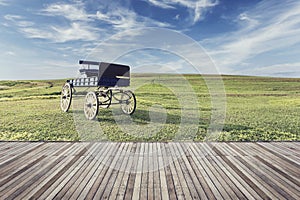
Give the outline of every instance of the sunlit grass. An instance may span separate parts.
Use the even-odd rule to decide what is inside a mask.
[[[288,79],[256,77],[228,76],[223,76],[227,96],[226,109],[226,119],[223,129],[218,138],[219,141],[283,141],[300,140],[300,79]],[[0,140],[31,140],[35,141],[64,140],[70,141],[87,140],[92,140],[93,130],[83,136],[78,131],[78,122],[74,121],[73,113],[83,116],[83,107],[64,114],[60,110],[60,93],[64,80],[55,81],[0,81]],[[137,88],[133,88],[137,98],[137,108],[132,118],[133,122],[139,127],[138,134],[133,134],[123,131],[115,121],[114,110],[120,107],[115,105],[110,109],[100,109],[96,122],[103,132],[102,139],[114,141],[169,141],[173,140],[178,131],[181,120],[181,105],[175,93],[183,94],[184,101],[188,109],[194,109],[195,104],[189,97],[189,93],[181,83],[180,77],[164,75],[158,78],[136,76],[132,76],[132,85],[141,85]],[[210,96],[206,84],[201,77],[193,75],[184,76],[189,82],[198,100],[197,104],[201,118],[193,121],[198,127],[195,135],[187,133],[186,138],[196,141],[202,141],[206,136],[210,121],[212,108]],[[166,122],[154,133],[148,132],[140,127],[147,127],[151,120],[149,109],[155,114],[155,109],[163,109],[166,113]],[[83,118],[80,123],[83,129],[88,122]],[[165,86],[164,83],[173,85],[171,89]],[[168,82],[163,82],[166,77]],[[159,117],[161,113],[156,113]]]

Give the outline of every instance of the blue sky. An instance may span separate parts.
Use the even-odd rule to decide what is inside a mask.
[[[73,77],[78,69],[78,60],[88,57],[101,42],[108,40],[112,35],[117,34],[120,42],[126,40],[130,43],[134,43],[139,32],[137,31],[128,35],[128,30],[152,27],[163,28],[176,31],[189,37],[203,47],[205,51],[215,64],[220,73],[225,74],[257,75],[287,77],[300,77],[300,0],[268,0],[264,1],[252,0],[160,0],[127,0],[119,1],[97,0],[42,1],[34,0],[0,0],[0,25],[1,29],[0,40],[0,79],[49,79]],[[135,60],[125,59],[127,64],[133,65],[132,72],[136,70],[137,59],[150,63],[157,62],[176,65],[179,72],[186,73],[190,72],[182,61],[173,55],[148,51],[138,52],[140,57]],[[194,49],[189,49],[192,55]]]

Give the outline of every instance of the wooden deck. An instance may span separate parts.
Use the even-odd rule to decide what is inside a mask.
[[[36,142],[0,142],[0,199],[127,199],[271,199],[300,199],[300,142],[263,143],[93,143],[83,142],[79,143],[57,142],[50,143]]]

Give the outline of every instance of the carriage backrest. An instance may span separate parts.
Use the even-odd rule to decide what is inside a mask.
[[[99,66],[99,76],[98,74],[99,81],[98,85],[103,86],[113,87],[116,86],[122,87],[129,86],[130,84],[130,67],[126,65],[125,65],[110,63],[101,62]]]
[[[88,61],[81,60],[80,59],[79,64],[83,64],[88,65],[88,69],[82,69],[81,72],[83,72],[89,77],[97,74],[98,76],[98,86],[111,87],[117,86],[121,87],[125,87],[130,85],[130,67],[126,65],[111,63],[102,62]],[[99,66],[99,70],[94,71],[90,71],[96,69],[90,69],[89,66],[91,65],[95,65]],[[88,74],[87,72],[92,72]]]

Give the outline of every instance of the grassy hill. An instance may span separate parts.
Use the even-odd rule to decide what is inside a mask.
[[[300,140],[300,79],[233,76],[222,76],[227,95],[226,104],[226,118],[223,130],[218,136],[217,141],[283,141]],[[64,80],[50,80],[46,81],[0,81],[0,140],[61,140],[76,141],[84,139],[78,132],[78,125],[74,121],[74,112],[83,115],[82,110],[74,110],[68,113],[61,113],[60,108],[60,93]],[[175,75],[161,75],[161,77],[143,76],[134,75],[131,82],[141,86],[135,89],[137,100],[137,109],[132,117],[134,122],[140,127],[147,126],[150,121],[149,109],[154,105],[161,105],[166,111],[166,124],[153,134],[144,134],[145,130],[141,129],[140,135],[127,133],[117,126],[111,109],[101,109],[96,123],[100,126],[104,136],[109,140],[116,141],[168,141],[172,140],[179,127],[181,111],[179,102],[174,92],[163,85],[161,81],[168,76],[167,80],[182,94],[186,91],[178,82]],[[205,137],[210,122],[212,110],[211,99],[206,85],[199,75],[185,75],[186,79],[192,87],[198,99],[200,117],[196,135],[189,139],[196,141],[202,141]],[[91,123],[82,119],[82,126]],[[185,99],[187,104],[191,103],[189,99]]]

